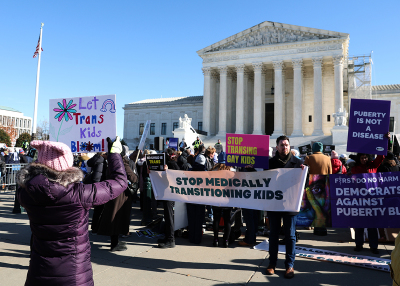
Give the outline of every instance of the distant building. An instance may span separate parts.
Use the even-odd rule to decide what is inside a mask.
[[[296,146],[313,139],[326,140],[335,145],[346,145],[348,132],[346,118],[350,110],[351,99],[374,99],[391,101],[390,119],[395,133],[400,134],[400,84],[371,86],[372,66],[371,56],[348,56],[350,35],[345,33],[266,21],[197,51],[198,55],[203,59],[202,66],[204,77],[204,96],[144,100],[125,105],[124,139],[136,147],[146,120],[152,120],[150,139],[157,136],[170,137],[174,128],[185,113],[192,119],[192,126],[206,132],[209,140],[224,139],[227,133],[246,134],[265,134],[275,138],[283,134],[291,136],[291,144],[298,138]]]
[[[32,118],[23,115],[23,113],[15,109],[8,107],[4,106],[0,106],[0,128],[3,129],[10,135],[12,144],[15,145],[16,140],[20,134],[25,133],[31,134],[32,124]]]
[[[123,137],[125,141],[131,149],[137,147],[147,120],[151,120],[150,132],[147,138],[150,140],[151,145],[154,141],[154,137],[173,137],[172,131],[179,127],[179,117],[183,117],[186,113],[190,119],[192,117],[192,128],[199,130],[203,130],[202,122],[203,108],[203,96],[193,96],[189,97],[162,98],[154,99],[149,99],[127,104],[123,107],[124,111],[124,132]]]
[[[395,84],[391,85],[382,85],[372,86],[372,99],[382,100],[386,100],[391,101],[390,120],[390,127],[394,126],[393,127],[393,134],[400,134],[400,84]]]

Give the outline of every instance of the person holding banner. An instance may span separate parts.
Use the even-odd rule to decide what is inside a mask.
[[[189,234],[189,242],[196,244],[200,244],[202,240],[202,234],[203,224],[205,217],[205,205],[199,204],[187,203],[188,228]],[[196,158],[193,167],[192,171],[210,171],[214,165],[213,160],[215,149],[209,146],[206,151],[204,145],[199,145],[199,153]]]
[[[109,142],[109,150],[108,160],[111,173],[108,180],[92,184],[82,184],[83,174],[81,170],[73,166],[73,156],[69,147],[62,142],[42,141],[32,141],[31,145],[38,150],[38,158],[36,162],[29,165],[17,173],[17,180],[19,187],[17,195],[22,206],[26,209],[30,222],[32,233],[31,255],[27,277],[25,285],[93,285],[93,273],[90,258],[91,249],[88,232],[89,210],[94,206],[103,204],[119,196],[128,186],[124,167],[121,155],[122,147],[118,136],[115,142]]]
[[[281,225],[281,220],[283,220],[286,246],[286,256],[285,263],[286,271],[284,277],[290,279],[294,277],[295,246],[296,242],[295,228],[296,222],[296,217],[297,213],[287,212],[278,212],[268,211],[268,217],[270,225],[269,248],[269,264],[266,270],[266,275],[273,275],[277,264],[279,241],[279,236]],[[294,156],[290,151],[290,144],[288,136],[281,136],[276,139],[277,149],[275,156],[269,160],[269,169],[284,168],[300,168],[304,169],[304,165],[302,165],[301,160]]]
[[[218,236],[219,232],[219,228],[221,217],[223,218],[224,226],[224,230],[222,246],[225,248],[227,248],[229,244],[229,240],[231,229],[231,217],[232,207],[222,207],[212,206],[214,220],[213,223],[213,231],[214,237],[213,246],[218,248],[219,244],[219,240]],[[221,152],[218,157],[219,157],[218,163],[213,167],[211,171],[218,171],[222,170],[235,171],[235,169],[225,165],[225,153]]]
[[[355,164],[351,171],[352,174],[371,173],[376,173],[384,158],[384,155],[378,155],[373,161],[371,158],[372,155],[361,153],[357,153],[356,157]],[[378,245],[378,233],[376,228],[367,228],[370,249],[373,254],[379,254]],[[355,228],[355,240],[356,246],[353,251],[359,252],[363,250],[364,238],[364,228]]]
[[[175,201],[163,201],[164,212],[165,228],[165,239],[158,239],[158,247],[163,249],[168,248],[175,248],[174,225],[174,209]],[[177,155],[175,151],[167,147],[166,153],[165,151],[167,167],[164,169],[179,170],[180,169],[177,163]]]

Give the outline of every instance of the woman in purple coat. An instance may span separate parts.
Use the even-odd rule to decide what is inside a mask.
[[[90,258],[91,252],[88,231],[88,225],[89,209],[94,206],[101,205],[119,196],[127,187],[127,179],[121,155],[122,148],[118,136],[114,144],[108,138],[110,153],[108,157],[109,167],[112,172],[109,180],[92,184],[82,184],[83,174],[80,169],[73,167],[73,156],[68,146],[60,142],[40,141],[32,141],[31,145],[39,151],[38,160],[20,171],[17,176],[19,188],[17,194],[20,203],[26,210],[29,217],[32,234],[31,257],[27,278],[25,285],[94,285],[92,269]]]

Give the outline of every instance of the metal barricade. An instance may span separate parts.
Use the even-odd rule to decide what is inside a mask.
[[[5,174],[1,174],[0,185],[0,189],[3,191],[11,190],[15,190],[16,186],[16,175],[18,171],[28,165],[27,163],[23,164],[6,164],[6,170]]]

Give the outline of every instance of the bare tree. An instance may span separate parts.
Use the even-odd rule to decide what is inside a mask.
[[[39,123],[37,127],[36,134],[36,136],[37,140],[41,140],[45,141],[49,140],[49,123],[47,119],[42,119]]]

